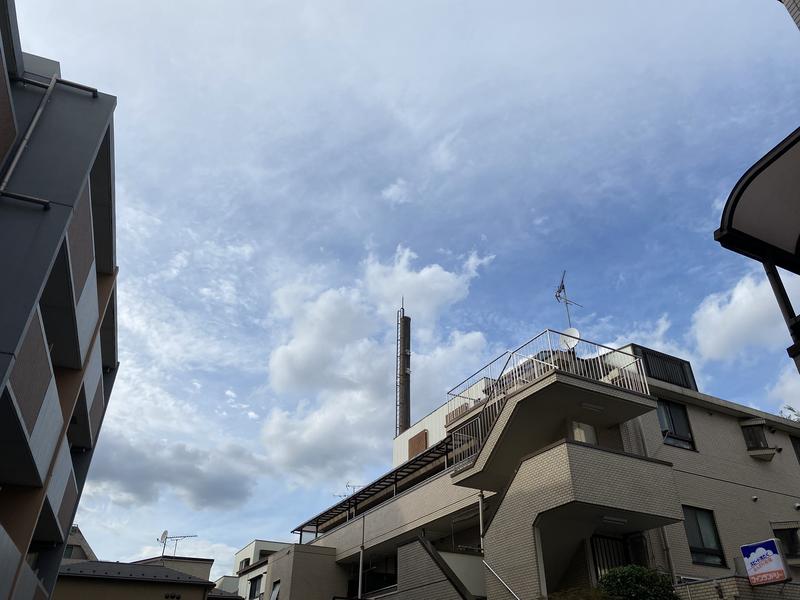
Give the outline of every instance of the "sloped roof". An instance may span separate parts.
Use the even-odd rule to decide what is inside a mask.
[[[66,565],[62,565],[59,571],[59,576],[67,576],[106,579],[142,581],[167,581],[195,585],[214,586],[213,582],[158,565],[151,565],[119,562],[101,561],[83,561],[83,562]]]

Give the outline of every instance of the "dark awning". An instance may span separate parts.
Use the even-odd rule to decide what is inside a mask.
[[[317,527],[338,516],[347,512],[351,506],[360,504],[397,483],[401,483],[403,479],[413,474],[422,468],[440,459],[453,449],[451,436],[447,437],[413,458],[360,489],[350,496],[300,525],[295,528],[291,533],[314,532]]]
[[[724,247],[759,261],[770,263],[800,275],[800,127],[752,166],[742,177],[732,191],[724,209],[720,227],[715,233],[715,238]]]

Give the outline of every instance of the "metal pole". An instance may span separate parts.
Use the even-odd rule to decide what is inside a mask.
[[[794,360],[798,370],[800,373],[800,318],[795,313],[788,295],[775,265],[771,263],[764,262],[763,265],[768,279],[782,314],[790,333],[793,343],[787,350],[790,357]]]
[[[482,552],[484,549],[484,528],[483,517],[484,499],[484,495],[482,489],[479,493],[478,505],[479,511],[479,526],[480,544],[480,548]]]
[[[363,544],[360,548],[359,557],[359,563],[358,586],[358,590],[357,599],[361,600],[362,596],[363,576],[363,566],[364,548]]]

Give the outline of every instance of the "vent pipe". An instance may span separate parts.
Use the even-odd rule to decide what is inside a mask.
[[[396,429],[395,436],[400,435],[410,427],[410,376],[411,370],[410,366],[411,346],[411,318],[405,315],[403,306],[397,313],[397,348],[396,371]]]

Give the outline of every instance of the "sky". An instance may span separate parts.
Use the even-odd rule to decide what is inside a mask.
[[[394,418],[395,312],[402,298],[412,321],[412,422],[446,401],[447,390],[509,347],[516,347],[545,328],[566,329],[566,316],[552,295],[565,269],[575,323],[587,340],[621,345],[632,341],[691,360],[701,391],[776,413],[786,402],[800,407],[800,377],[784,352],[790,340],[764,275],[753,262],[721,248],[712,238],[726,198],[743,171],[800,124],[800,33],[780,3],[766,0],[556,2],[231,0],[201,1],[24,0],[17,3],[23,50],[60,60],[63,76],[115,95],[116,196],[120,370],[76,519],[99,558],[128,561],[160,553],[159,533],[198,535],[179,544],[178,553],[215,558],[213,577],[231,572],[233,553],[254,538],[292,541],[291,529],[335,502],[349,484],[365,484],[390,468]],[[800,301],[800,281],[786,277],[790,293]]]

